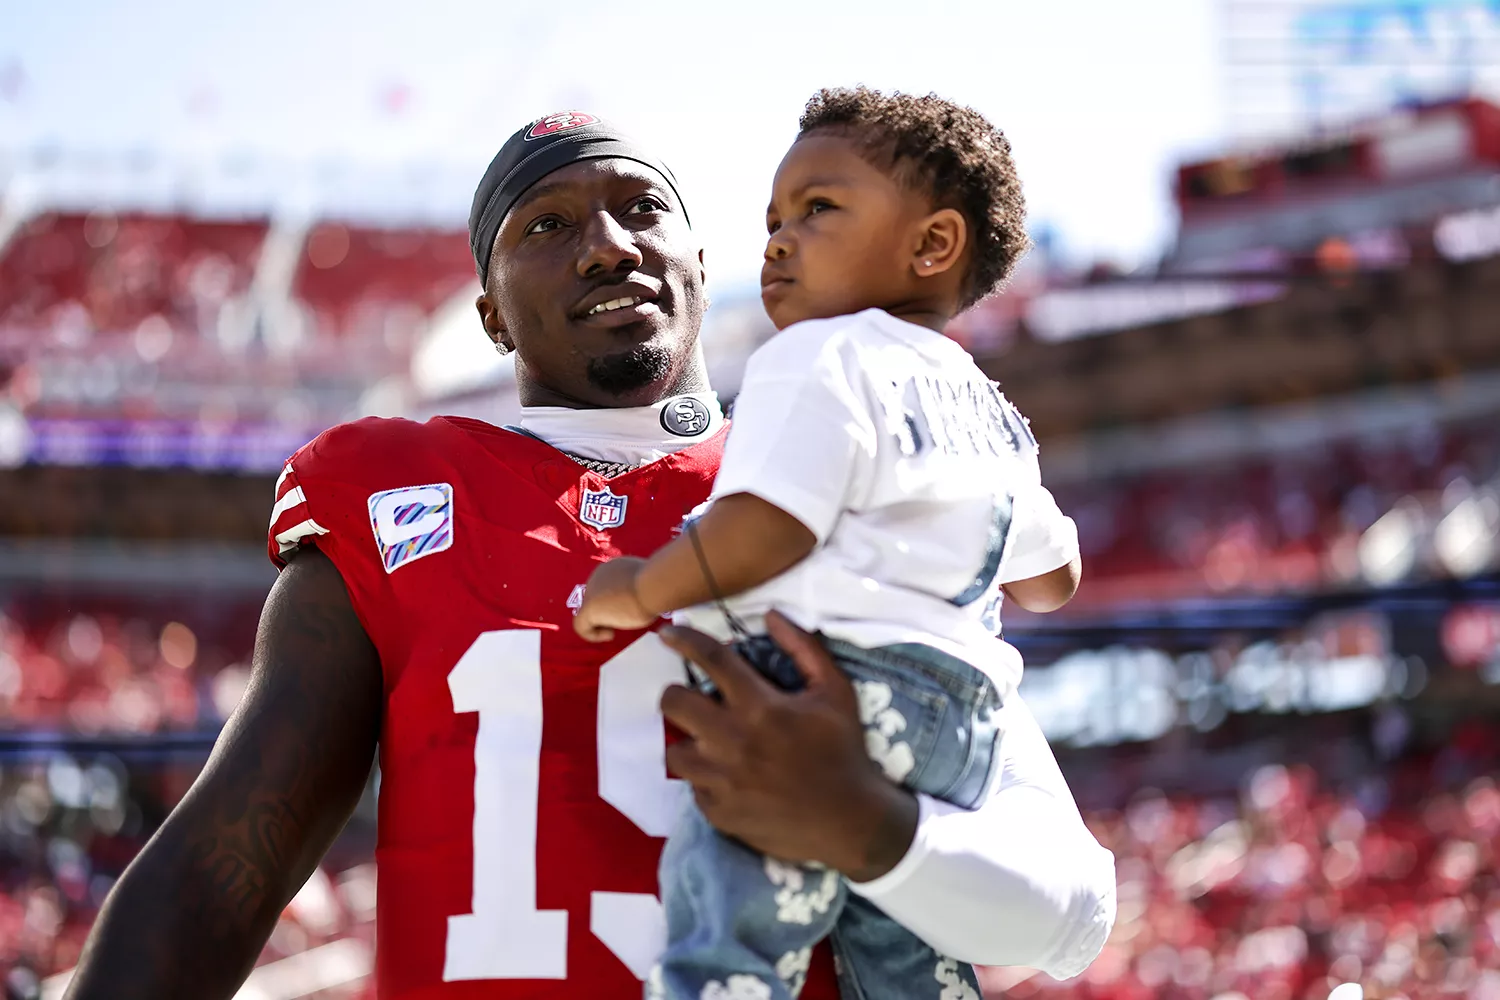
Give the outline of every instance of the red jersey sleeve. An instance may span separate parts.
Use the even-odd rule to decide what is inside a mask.
[[[281,569],[300,546],[313,544],[337,567],[355,611],[385,660],[399,662],[409,649],[414,623],[433,610],[438,598],[424,595],[411,570],[393,580],[383,562],[382,550],[372,518],[370,499],[384,491],[452,480],[456,471],[442,446],[452,450],[452,442],[443,439],[444,429],[398,419],[367,418],[330,428],[293,454],[278,477],[267,533],[268,556]]]
[[[268,554],[273,563],[279,568],[286,566],[286,556],[306,541],[328,533],[328,529],[315,518],[296,466],[308,456],[310,445],[300,450],[287,462],[276,482],[274,503],[272,508],[268,530]]]
[[[348,549],[368,542],[369,528],[364,499],[377,479],[386,474],[402,476],[401,462],[391,460],[390,455],[421,451],[409,441],[421,428],[408,421],[368,418],[336,426],[322,433],[292,455],[277,479],[268,532],[268,554],[277,568],[285,567],[287,557],[302,544],[317,543],[339,562],[333,548]]]

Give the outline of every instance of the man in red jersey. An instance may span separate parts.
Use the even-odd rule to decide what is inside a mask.
[[[1072,976],[1096,955],[1113,920],[1113,861],[1086,831],[1043,738],[1017,698],[994,795],[971,813],[897,789],[867,761],[852,690],[809,638],[775,625],[810,680],[802,693],[777,692],[726,651],[694,632],[635,633],[598,647],[575,637],[570,616],[592,567],[614,555],[650,553],[708,493],[725,429],[696,344],[704,308],[702,263],[670,172],[650,155],[589,114],[567,113],[533,121],[504,144],[477,191],[469,230],[485,291],[477,305],[496,347],[513,352],[524,415],[514,430],[460,418],[358,421],[329,430],[293,456],[278,482],[270,532],[271,557],[283,568],[263,610],[251,684],[198,781],[119,882],[103,909],[67,995],[74,998],[232,997],[283,909],[342,827],[359,796],[377,747],[381,767],[377,987],[382,998],[589,1000],[636,996],[664,938],[655,869],[662,839],[688,786],[667,776],[668,755],[693,777],[692,793],[714,825],[769,854],[821,862],[844,873],[860,893],[946,953],[974,963],[1029,965]],[[684,689],[679,653],[693,657],[719,682],[723,705]],[[837,993],[825,953],[815,955],[803,997],[832,1000]],[[667,749],[660,706],[687,722],[697,739]]]

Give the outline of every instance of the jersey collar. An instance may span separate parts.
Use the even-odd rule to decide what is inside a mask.
[[[578,409],[548,406],[523,408],[518,423],[521,430],[561,451],[595,460],[641,466],[702,442],[716,435],[725,423],[715,391],[681,394],[644,407]]]

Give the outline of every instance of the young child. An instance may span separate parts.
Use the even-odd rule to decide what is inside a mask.
[[[751,357],[710,501],[675,540],[647,559],[621,558],[599,567],[589,580],[575,622],[580,636],[600,642],[684,608],[686,623],[740,642],[741,654],[784,687],[801,685],[795,666],[761,634],[764,614],[774,607],[822,640],[857,689],[870,755],[893,781],[963,807],[976,807],[995,780],[998,709],[1020,682],[1021,656],[996,634],[1002,592],[1028,610],[1051,611],[1071,599],[1080,574],[1076,530],[1040,483],[1035,442],[1025,421],[961,347],[940,333],[950,318],[1002,284],[1025,249],[1024,203],[1008,142],[981,114],[933,96],[885,95],[862,87],[815,94],[774,179],[762,280],[762,301],[779,332]],[[669,945],[647,985],[647,998],[796,997],[812,945],[832,932],[845,997],[863,1000],[979,1000],[973,968],[944,958],[848,889],[837,873],[762,857],[714,831],[691,804],[669,839],[661,863]]]

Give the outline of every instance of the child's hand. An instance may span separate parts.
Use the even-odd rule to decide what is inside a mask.
[[[592,642],[606,642],[613,638],[617,629],[635,630],[649,627],[657,617],[642,606],[636,592],[636,579],[646,560],[622,556],[598,566],[587,582],[582,602],[574,618],[575,631],[583,638]]]

